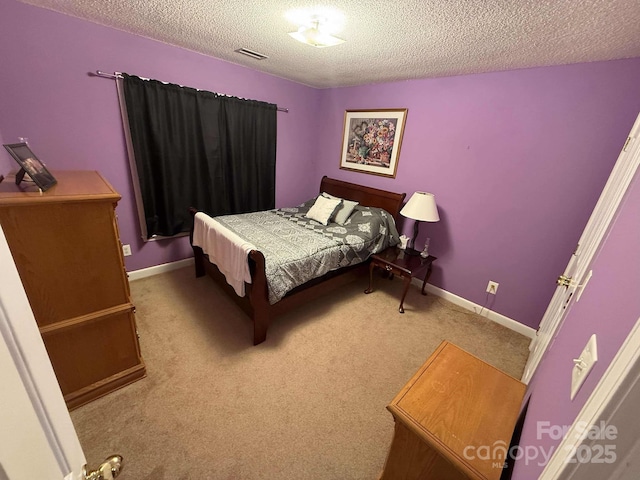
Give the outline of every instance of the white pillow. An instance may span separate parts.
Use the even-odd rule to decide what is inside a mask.
[[[357,202],[339,198],[331,195],[325,192],[321,194],[327,198],[334,199],[338,199],[342,201],[342,203],[335,212],[333,220],[340,225],[344,225],[355,208],[359,203]]]
[[[317,198],[314,204],[305,216],[322,224],[327,225],[330,219],[343,200],[339,199],[330,199],[320,195]]]

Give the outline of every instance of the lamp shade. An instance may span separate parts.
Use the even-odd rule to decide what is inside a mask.
[[[434,195],[426,192],[415,192],[410,199],[405,205],[400,212],[402,216],[419,221],[436,222],[440,220]]]

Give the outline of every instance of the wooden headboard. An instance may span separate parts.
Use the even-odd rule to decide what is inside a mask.
[[[398,215],[405,199],[407,193],[396,193],[356,184],[342,181],[324,176],[321,181],[320,188],[320,193],[325,192],[334,196],[350,200],[355,201],[364,206],[383,208],[392,215],[397,220]]]

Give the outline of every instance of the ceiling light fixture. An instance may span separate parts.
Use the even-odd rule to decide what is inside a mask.
[[[345,40],[332,35],[324,29],[323,23],[319,17],[314,17],[311,21],[310,25],[302,25],[297,31],[288,33],[290,36],[301,42],[318,48],[322,48],[331,46],[335,46],[345,42]]]

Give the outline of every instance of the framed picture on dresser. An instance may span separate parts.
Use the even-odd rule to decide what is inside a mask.
[[[5,148],[17,162],[21,166],[20,170],[16,175],[16,184],[20,184],[24,179],[26,173],[33,182],[40,190],[45,191],[57,183],[55,177],[48,171],[46,167],[31,150],[27,143],[16,143],[14,144],[3,144]]]

